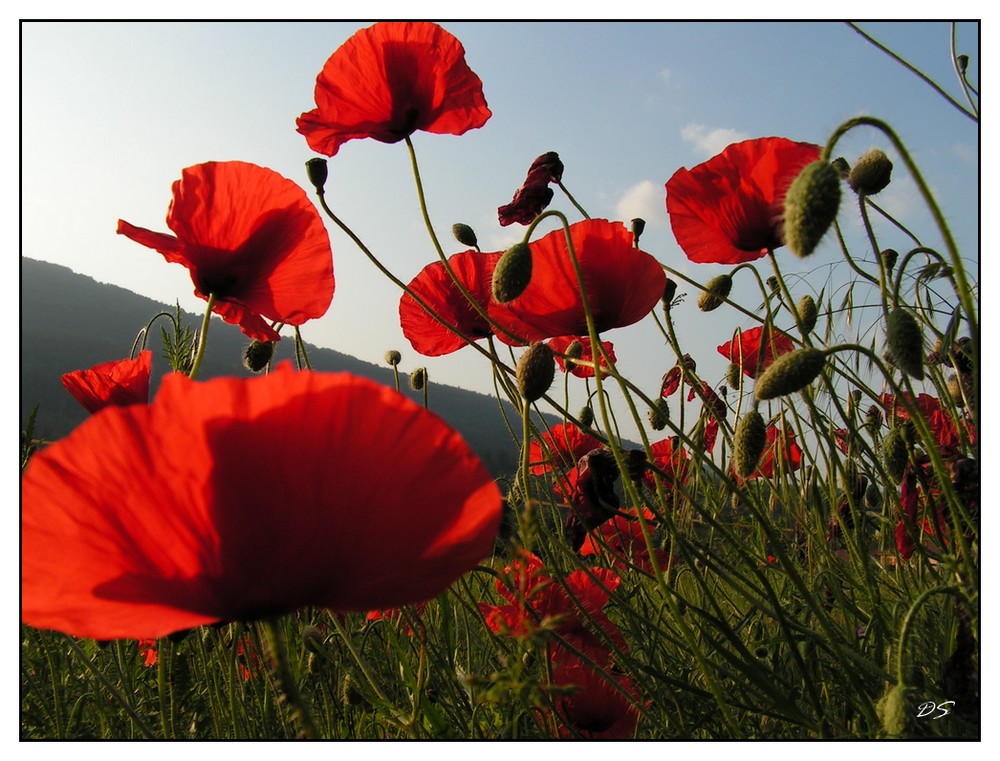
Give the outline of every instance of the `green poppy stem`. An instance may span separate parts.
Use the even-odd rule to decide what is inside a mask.
[[[198,346],[196,354],[189,376],[192,380],[196,378],[205,352],[205,348],[207,344],[207,337],[211,316],[216,299],[214,294],[209,294],[208,301],[198,340]]]

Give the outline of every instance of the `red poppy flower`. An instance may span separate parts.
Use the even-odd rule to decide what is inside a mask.
[[[683,376],[683,370],[685,367],[692,372],[696,370],[696,362],[689,354],[685,354],[662,378],[661,387],[661,397],[666,398],[677,392]]]
[[[945,454],[956,453],[961,448],[961,438],[958,425],[955,420],[941,404],[939,399],[920,392],[917,397],[916,404],[928,422],[932,433],[938,445]],[[888,416],[897,420],[909,420],[910,416],[903,401],[898,399],[892,394],[883,394],[881,400]]]
[[[198,384],[177,373],[166,376],[153,404],[108,408],[94,415],[67,437],[33,456],[22,478],[22,621],[29,625],[97,639],[156,637],[209,622],[256,619],[311,605],[339,610],[373,610],[430,599],[490,553],[500,523],[501,497],[485,468],[461,438],[434,415],[390,389],[346,374],[295,373],[287,363],[268,376],[246,379],[222,378]]]
[[[582,351],[579,358],[585,362],[595,362],[592,344],[588,336],[560,336],[550,339],[547,343],[556,354],[555,359],[561,371],[570,373],[578,377],[586,378],[595,376],[595,369],[590,367],[566,360],[562,355],[566,353],[567,349],[575,340],[581,343]],[[612,342],[602,340],[601,345],[613,363],[617,359],[615,355]],[[599,357],[601,368],[607,368],[608,365],[603,355]],[[606,369],[602,373],[602,378],[606,373]]]
[[[717,156],[691,169],[680,168],[666,184],[666,204],[675,238],[690,260],[701,263],[735,264],[756,260],[784,244],[783,215],[784,196],[790,184],[805,166],[819,159],[822,148],[818,145],[794,142],[778,136],[733,143]]]
[[[741,332],[730,342],[718,347],[718,352],[742,369],[742,373],[753,380],[773,362],[775,358],[794,349],[793,341],[785,334],[770,329],[763,340],[764,331],[763,327],[756,327]]]
[[[650,450],[653,457],[652,464],[664,472],[667,477],[661,476],[650,471],[646,472],[646,481],[651,490],[655,490],[655,484],[654,477],[659,477],[664,489],[668,494],[677,482],[684,480],[690,457],[680,445],[679,438],[675,436],[650,444]]]
[[[632,324],[646,316],[659,301],[663,293],[666,277],[661,267],[653,257],[633,246],[633,236],[621,223],[602,220],[585,220],[571,225],[570,233],[587,290],[587,296],[598,332]],[[538,341],[560,336],[589,334],[577,277],[569,254],[564,230],[559,229],[530,244],[533,264],[531,281],[521,295],[507,304],[490,304],[490,315],[501,325],[528,341]],[[501,332],[498,337],[507,343],[513,342]]]
[[[125,359],[99,364],[87,370],[78,370],[62,375],[61,380],[63,385],[89,412],[93,413],[109,405],[118,406],[148,403],[152,353],[148,350],[144,350],[134,359]]]
[[[557,469],[561,470],[574,468],[576,464],[581,458],[592,450],[602,446],[602,442],[594,437],[585,433],[571,423],[562,423],[552,427],[550,431],[541,435],[540,440],[534,438],[529,445],[530,470],[533,475],[539,476]]]
[[[510,204],[499,207],[498,216],[501,227],[515,223],[528,225],[545,209],[552,200],[553,192],[549,186],[551,182],[560,183],[564,167],[556,152],[549,152],[536,158],[530,167],[524,184],[517,190]]]
[[[777,471],[786,472],[798,470],[801,466],[802,451],[795,441],[795,436],[793,432],[773,425],[768,427],[766,445],[757,469],[750,477],[750,479],[761,477],[772,478]]]
[[[395,143],[420,130],[440,134],[460,135],[471,129],[481,127],[491,116],[482,91],[482,82],[466,63],[464,48],[456,38],[437,25],[429,22],[384,22],[358,31],[330,56],[317,78],[315,89],[316,109],[302,114],[297,121],[297,131],[305,137],[311,149],[332,157],[347,140],[370,137],[385,143]]]
[[[466,299],[440,261],[435,261],[423,268],[409,284],[409,288],[446,323],[473,339],[485,338],[493,333],[489,323]],[[426,356],[440,356],[454,352],[467,345],[465,341],[432,316],[408,293],[404,293],[399,304],[400,323],[403,333],[417,352]],[[501,253],[483,254],[472,250],[449,257],[450,266],[465,288],[485,310],[490,300],[492,273]]]
[[[621,692],[622,688],[635,699],[639,693],[636,683],[626,675],[615,674],[609,663],[606,669],[617,683],[618,688],[609,682],[608,678],[577,657],[568,655],[554,666],[552,678],[552,685],[564,688],[573,686],[571,694],[560,696],[556,702],[556,712],[563,723],[559,733],[565,738],[575,738],[613,740],[629,739],[633,736],[638,719],[638,711],[632,702]]]
[[[274,171],[246,162],[209,162],[184,169],[181,178],[173,184],[173,199],[165,221],[176,236],[155,232],[119,220],[117,232],[162,254],[167,261],[182,264],[190,270],[197,297],[207,300],[210,294],[216,297],[215,312],[227,322],[238,325],[248,337],[262,341],[276,341],[280,337],[263,319],[295,325],[326,314],[334,292],[333,262],[328,233],[319,214],[300,187]]]
[[[146,638],[138,640],[138,645],[139,653],[143,658],[143,666],[150,667],[157,665],[158,659],[157,643],[155,639]]]
[[[619,513],[596,529],[588,534],[579,552],[581,556],[598,555],[610,553],[613,564],[623,564],[633,563],[640,568],[648,572],[652,573],[652,564],[635,507],[623,514]],[[662,568],[666,565],[668,555],[664,550],[654,549],[657,565]],[[643,508],[643,516],[651,532],[654,528],[655,515],[647,508]]]

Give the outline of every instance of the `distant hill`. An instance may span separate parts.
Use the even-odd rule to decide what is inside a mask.
[[[135,337],[155,313],[174,309],[119,287],[98,282],[62,266],[21,257],[21,386],[20,419],[23,426],[34,404],[39,404],[35,435],[52,440],[64,436],[87,417],[87,413],[61,385],[60,375],[126,356]],[[510,475],[517,468],[517,447],[508,433],[493,397],[435,383],[431,390],[431,409],[459,431],[495,476]],[[238,328],[215,319],[210,334],[210,344],[198,378],[204,379],[224,375],[248,377],[250,373],[242,367],[242,352],[248,341]],[[378,366],[335,351],[307,345],[310,361],[315,370],[350,372],[392,387],[392,370],[386,366]],[[149,346],[154,354],[151,397],[167,365],[160,357],[162,349],[157,325],[168,325],[164,319],[155,324]],[[291,359],[292,341],[283,339],[278,345],[277,359]],[[197,331],[202,316],[182,312],[182,319]],[[404,377],[400,380],[407,395],[417,398]],[[512,406],[504,404],[512,422],[518,417]]]

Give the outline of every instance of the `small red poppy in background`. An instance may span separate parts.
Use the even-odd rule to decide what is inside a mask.
[[[632,233],[621,223],[589,218],[570,226],[570,234],[586,287],[588,301],[598,332],[633,324],[647,315],[660,300],[665,286],[666,277],[659,263],[650,255],[634,247]],[[528,341],[539,341],[565,335],[589,335],[578,279],[570,256],[564,231],[560,228],[529,244],[533,265],[531,281],[521,295],[506,304],[492,303],[489,314],[500,325]],[[503,332],[497,336],[506,343],[513,343]]]
[[[222,378],[198,384],[179,374],[168,374],[152,404],[108,408],[89,418],[71,434],[32,457],[22,478],[21,531],[21,613],[24,624],[97,639],[150,638],[216,621],[249,620],[286,613],[308,605],[347,611],[394,607],[432,598],[491,552],[501,517],[501,496],[491,477],[465,442],[438,417],[390,389],[347,374],[295,373],[287,362],[267,376],[246,379]]]
[[[822,149],[818,145],[796,142],[780,137],[766,137],[732,144],[715,157],[691,169],[679,168],[666,184],[666,206],[676,240],[690,260],[701,263],[735,264],[756,260],[784,244],[783,213],[784,197],[791,183],[805,166],[819,159]]]
[[[702,381],[700,386],[704,407],[704,429],[702,442],[705,451],[712,452],[717,438],[720,422],[724,419],[728,408],[725,402],[706,381]],[[691,386],[687,398],[689,402],[693,401],[698,394],[695,386]]]
[[[440,261],[435,261],[423,268],[409,284],[409,288],[446,323],[472,339],[485,338],[493,333],[491,325],[466,299]],[[440,356],[454,352],[467,345],[465,341],[432,316],[409,293],[403,293],[399,306],[400,324],[404,335],[418,353],[427,356]],[[448,261],[458,279],[485,312],[490,300],[492,274],[501,253],[483,254],[472,250],[450,256]]]
[[[382,22],[356,32],[330,56],[317,78],[315,89],[316,108],[297,118],[297,131],[305,137],[311,149],[327,156],[334,156],[345,142],[353,139],[372,138],[385,143],[396,143],[419,130],[440,134],[460,135],[471,129],[481,127],[492,115],[486,104],[481,81],[466,63],[464,47],[456,38],[436,24],[428,22]]]
[[[143,659],[143,665],[146,667],[152,667],[157,665],[158,659],[157,643],[156,639],[147,638],[138,640],[138,650]]]
[[[62,375],[61,380],[63,385],[89,412],[94,413],[107,406],[119,406],[148,403],[152,354],[150,350],[144,350],[134,359],[124,359],[99,364],[87,370],[78,370]]]
[[[774,425],[770,425],[767,430],[766,444],[757,469],[749,478],[765,477],[770,478],[774,476],[777,471],[786,472],[799,470],[801,466],[802,451],[795,441],[795,433],[786,429],[780,429]]]
[[[238,325],[249,338],[271,342],[280,338],[264,319],[296,326],[327,313],[334,291],[332,253],[328,233],[318,212],[299,186],[270,169],[243,162],[208,162],[187,168],[172,189],[173,198],[165,221],[176,236],[151,231],[119,220],[117,232],[162,254],[167,261],[182,264],[190,271],[198,298],[216,297],[214,311],[227,322]]]
[[[794,349],[793,341],[784,334],[772,329],[765,334],[763,326],[742,331],[731,341],[718,347],[719,353],[738,366],[746,377],[754,379],[773,362],[775,358]]]
[[[500,226],[508,226],[514,223],[529,225],[552,201],[553,193],[549,183],[560,183],[564,167],[556,152],[547,152],[534,160],[529,169],[525,182],[516,192],[511,203],[497,208]]]
[[[630,508],[623,513],[619,513],[596,529],[589,532],[579,552],[581,556],[599,555],[610,553],[613,563],[617,565],[626,565],[632,563],[651,574],[653,569],[640,522],[637,517],[637,509]],[[655,527],[655,517],[648,508],[642,508],[642,514],[651,533]],[[660,568],[665,567],[669,556],[666,552],[660,549],[654,549],[654,555]]]
[[[591,367],[568,360],[563,357],[570,345],[576,340],[580,343],[582,350],[578,358],[586,362],[595,363],[593,347],[589,336],[561,336],[550,339],[547,343],[555,354],[556,363],[562,372],[568,372],[578,377],[587,378],[595,376],[595,369]],[[602,340],[601,345],[612,362],[616,360],[612,342]],[[602,369],[602,378],[606,374],[607,362],[602,354],[599,358]]]
[[[529,445],[530,470],[533,475],[539,476],[554,470],[565,470],[573,468],[580,459],[592,450],[602,446],[602,442],[571,423],[566,422],[554,426],[547,432],[541,435],[540,439],[533,439]]]
[[[962,441],[958,423],[941,404],[940,399],[920,392],[916,399],[916,405],[927,420],[932,434],[941,450],[947,455],[959,452]],[[909,420],[910,416],[902,399],[898,399],[892,394],[881,395],[881,401],[891,425],[895,424],[894,420]],[[975,440],[967,420],[960,421],[971,440]]]

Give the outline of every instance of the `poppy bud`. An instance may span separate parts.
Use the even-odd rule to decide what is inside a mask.
[[[633,218],[631,221],[631,231],[633,235],[633,244],[638,247],[639,240],[645,228],[645,220],[638,218]]]
[[[779,356],[758,379],[755,388],[755,395],[758,400],[770,400],[802,389],[818,377],[825,366],[825,352],[814,348],[804,348]]]
[[[734,433],[732,458],[736,474],[745,480],[756,470],[767,443],[767,435],[765,423],[762,416],[756,409],[745,415],[738,423]]]
[[[898,256],[898,252],[893,249],[889,248],[880,252],[880,257],[884,264],[886,271],[891,271],[896,263]]]
[[[886,187],[890,181],[893,164],[886,154],[881,149],[873,148],[864,154],[853,166],[847,179],[849,186],[857,193],[861,195],[875,195]]]
[[[732,279],[727,273],[713,278],[706,284],[705,289],[700,296],[698,302],[698,306],[701,311],[707,312],[712,311],[720,307],[730,292],[732,287]]]
[[[909,447],[907,443],[910,433],[906,424],[893,427],[883,441],[883,462],[888,473],[897,483],[902,480],[909,458]]]
[[[532,273],[532,258],[530,247],[524,242],[516,244],[507,250],[498,261],[495,267],[492,279],[492,292],[496,301],[500,303],[507,303],[521,295],[530,282]]]
[[[365,696],[358,688],[353,678],[350,673],[345,673],[341,686],[340,695],[345,708],[363,705],[367,703]]]
[[[306,625],[302,631],[302,636],[303,642],[306,648],[316,654],[323,654],[324,637],[318,628],[311,625]]]
[[[952,374],[947,381],[947,390],[952,400],[956,407],[965,407],[965,400],[963,392],[963,385],[960,379],[957,375]]]
[[[967,71],[970,60],[969,55],[961,54],[956,57],[956,62],[958,66],[960,72],[963,76]]]
[[[669,420],[669,408],[666,399],[660,397],[655,402],[654,406],[649,410],[648,415],[651,427],[657,431],[663,430]]]
[[[256,373],[260,372],[267,367],[273,356],[274,350],[274,342],[268,341],[260,341],[254,340],[244,349],[243,356],[243,363],[246,368],[252,372]]]
[[[567,345],[564,353],[568,359],[579,359],[582,355],[583,349],[582,344],[579,340],[575,339]]]
[[[816,324],[818,317],[818,311],[815,301],[811,295],[805,294],[799,301],[796,309],[798,318],[803,335],[807,335],[812,332]]]
[[[900,738],[906,735],[910,722],[910,717],[914,713],[911,706],[912,690],[902,682],[899,682],[877,703],[877,711],[882,723],[882,730],[888,738]]]
[[[741,381],[741,371],[739,365],[732,363],[728,366],[727,371],[726,380],[729,386],[734,389],[739,389]]]
[[[669,310],[670,306],[673,301],[676,294],[677,287],[677,283],[668,277],[666,280],[663,294],[661,298],[662,303],[665,309]]]
[[[922,332],[916,319],[908,310],[898,307],[888,315],[886,331],[887,343],[895,365],[917,380],[923,380],[924,376],[923,365],[923,349]]]
[[[528,402],[535,402],[547,392],[554,379],[556,365],[552,350],[545,342],[535,342],[521,355],[516,368],[516,377],[520,394]]]
[[[391,366],[395,367],[400,363],[401,359],[401,355],[399,351],[395,350],[388,350],[385,355],[385,361]]]
[[[428,380],[427,368],[421,367],[412,372],[409,378],[409,386],[415,391],[419,391],[423,390]]]
[[[778,278],[773,275],[766,278],[766,283],[772,293],[776,293],[779,291],[780,285]]]
[[[817,161],[806,166],[791,184],[786,195],[784,209],[784,232],[786,244],[797,256],[804,257],[812,253],[836,217],[841,197],[840,176],[829,162]]]
[[[882,499],[882,495],[878,487],[873,480],[867,484],[867,485],[864,495],[864,501],[867,507],[874,510],[881,506]]]
[[[326,159],[316,157],[308,160],[305,164],[308,178],[315,188],[318,194],[323,195],[328,175],[328,165]]]
[[[462,223],[457,223],[452,226],[452,232],[457,241],[462,244],[475,249],[478,245],[477,237],[474,231],[469,225]]]
[[[842,157],[838,157],[831,162],[831,164],[837,171],[841,178],[846,180],[850,172],[850,164]]]
[[[583,427],[590,427],[594,421],[594,413],[591,406],[587,405],[582,408],[578,414],[578,419]]]

